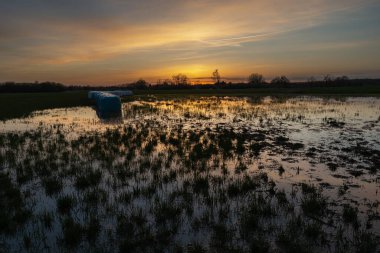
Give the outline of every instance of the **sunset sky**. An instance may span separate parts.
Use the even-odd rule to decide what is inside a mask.
[[[286,75],[293,80],[302,80],[312,75],[318,77],[327,74],[338,76],[343,74],[353,77],[380,77],[380,0],[250,0],[153,0],[10,0],[0,2],[0,81],[54,81],[70,84],[112,84],[130,82],[140,78],[155,82],[159,79],[168,78],[177,73],[184,73],[194,80],[210,77],[213,70],[218,69],[225,80],[242,80],[253,72],[262,73],[268,80],[277,75]]]

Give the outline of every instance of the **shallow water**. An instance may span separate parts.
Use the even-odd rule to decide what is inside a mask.
[[[110,214],[117,216],[129,209],[133,215],[141,208],[150,226],[158,226],[157,215],[154,210],[178,191],[183,192],[187,181],[191,180],[195,192],[197,188],[196,179],[200,176],[206,177],[211,184],[206,193],[200,188],[200,193],[208,201],[215,201],[215,205],[205,204],[204,200],[192,200],[193,214],[185,216],[182,212],[180,227],[176,229],[171,239],[181,246],[196,242],[208,248],[210,229],[206,222],[203,229],[194,229],[194,223],[213,209],[225,207],[220,202],[227,185],[242,181],[244,176],[265,175],[274,183],[276,191],[284,191],[297,212],[301,212],[301,201],[300,184],[304,183],[321,189],[328,200],[331,219],[339,219],[336,214],[341,213],[344,203],[359,209],[360,227],[380,236],[379,196],[380,192],[380,99],[367,97],[335,99],[305,96],[293,98],[264,97],[260,98],[213,97],[172,99],[157,99],[153,97],[123,104],[122,117],[114,119],[100,119],[93,108],[87,107],[47,110],[34,113],[29,117],[0,122],[0,130],[6,142],[11,140],[9,133],[21,134],[37,132],[39,137],[34,138],[27,136],[24,144],[16,144],[16,156],[20,163],[25,164],[24,153],[29,154],[28,145],[43,145],[38,156],[41,160],[47,150],[56,151],[57,155],[54,159],[58,161],[56,172],[64,180],[62,190],[55,195],[49,197],[41,184],[45,176],[37,175],[21,184],[23,194],[32,194],[24,202],[33,202],[34,213],[55,212],[57,198],[62,195],[73,194],[80,200],[86,192],[76,186],[80,172],[67,172],[67,179],[62,172],[75,165],[78,171],[83,164],[91,164],[88,169],[103,169],[102,177],[96,186],[107,193],[108,197],[102,208],[111,208],[115,211],[99,211],[102,226],[109,228],[112,240],[117,240],[114,229],[121,222]],[[224,225],[233,230],[244,204],[239,203],[246,195],[226,198],[230,208]],[[15,236],[1,239],[9,249],[20,249],[17,243],[24,235],[19,231]],[[54,238],[62,236],[62,218],[56,217],[48,237]],[[1,169],[9,173],[13,181],[20,181],[14,170],[19,164],[6,161]],[[78,205],[74,220],[84,226],[88,212],[84,206]],[[134,172],[121,184],[114,172],[122,167]],[[131,193],[137,190],[126,207],[119,202],[121,192]],[[77,150],[77,161],[64,160],[65,154]],[[103,248],[110,243],[107,236],[103,233],[98,247]],[[276,223],[281,229],[289,214],[283,214]],[[235,243],[245,249],[244,237],[237,237]],[[57,242],[53,239],[45,247],[55,248]],[[35,232],[36,228],[29,222],[27,231]],[[81,242],[82,249],[88,249],[91,245]],[[159,176],[152,172],[154,166],[158,166]],[[3,146],[3,157],[10,148]],[[99,157],[92,157],[91,152],[98,152]],[[274,249],[280,246],[270,240]],[[35,170],[37,165],[32,162],[30,166]],[[332,241],[327,250],[333,251]],[[317,249],[327,249],[318,244]],[[38,144],[38,139],[46,143]],[[199,183],[202,189],[202,179]]]

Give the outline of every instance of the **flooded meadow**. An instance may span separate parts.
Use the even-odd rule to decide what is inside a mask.
[[[27,117],[0,122],[0,252],[378,252],[380,237],[380,99],[368,97],[331,98],[306,96],[294,97],[196,97],[168,98],[149,96],[123,103],[120,117],[104,118],[92,107],[79,107],[38,111]]]

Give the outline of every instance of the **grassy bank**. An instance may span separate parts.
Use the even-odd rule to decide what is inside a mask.
[[[152,95],[159,97],[163,97],[171,98],[187,96],[262,96],[273,95],[290,96],[305,95],[328,96],[380,96],[380,85],[365,85],[361,86],[335,87],[277,88],[263,88],[241,89],[204,89],[164,90],[135,90],[135,97],[142,97]],[[0,94],[0,120],[2,120],[26,116],[32,112],[38,110],[78,106],[90,105],[91,101],[87,99],[87,91],[69,91],[69,92],[35,93],[8,93]]]
[[[0,120],[2,120],[26,116],[32,112],[38,110],[78,106],[88,105],[92,102],[87,99],[87,91],[72,91],[74,92],[40,93],[10,93],[0,94]]]
[[[357,96],[380,96],[380,85],[364,85],[362,86],[332,87],[313,87],[281,88],[262,88],[240,89],[198,89],[168,90],[139,90],[135,91],[135,95],[169,95],[173,96],[188,95],[210,95],[214,96],[223,95],[246,96],[263,95],[314,95]]]

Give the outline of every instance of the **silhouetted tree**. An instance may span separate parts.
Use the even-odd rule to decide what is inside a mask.
[[[220,84],[221,77],[217,68],[212,74],[212,79],[213,79],[215,84]]]
[[[179,74],[172,76],[173,83],[176,85],[188,85],[188,77],[186,75],[179,73]]]
[[[0,84],[0,91],[1,93],[10,92],[56,92],[65,91],[67,87],[62,84],[53,82],[39,82],[37,81],[33,83],[23,83],[7,82]]]
[[[263,75],[256,73],[252,73],[248,78],[248,80],[249,84],[254,85],[259,85],[264,83],[265,81],[263,77]]]
[[[136,81],[136,82],[128,84],[127,87],[131,89],[147,89],[149,85],[150,84],[143,79],[140,79]]]
[[[276,77],[270,82],[273,84],[288,84],[290,83],[289,79],[285,76],[278,76],[280,77]]]
[[[136,85],[141,86],[146,86],[148,83],[143,79],[138,79],[140,80],[136,81]]]
[[[313,76],[312,76],[308,78],[307,81],[309,83],[315,83],[316,82],[316,78]]]
[[[324,79],[323,79],[326,84],[331,83],[333,81],[333,77],[332,79],[331,75],[327,74],[328,75],[324,76]]]
[[[157,85],[166,86],[170,86],[174,85],[173,81],[170,79],[160,79],[157,81]]]
[[[336,77],[334,81],[337,83],[342,84],[346,83],[350,80],[349,79],[347,76],[343,75],[344,76]]]

